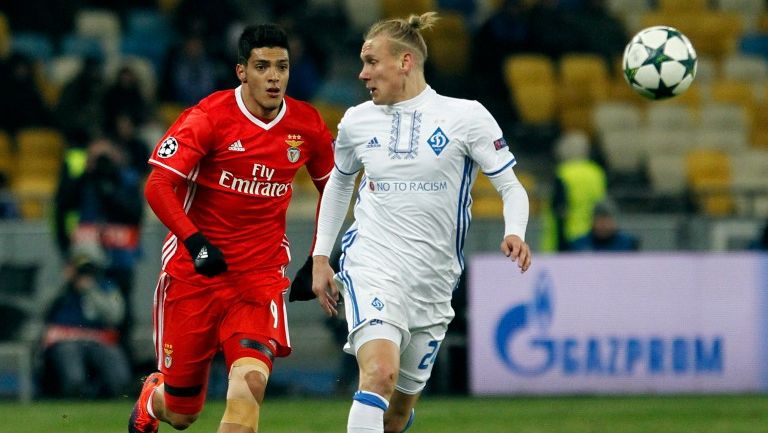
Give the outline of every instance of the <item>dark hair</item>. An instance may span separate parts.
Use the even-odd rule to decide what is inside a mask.
[[[255,48],[270,47],[276,47],[283,48],[290,52],[287,35],[281,27],[271,24],[264,24],[250,25],[243,30],[238,42],[238,63],[245,65],[250,57],[251,50]]]

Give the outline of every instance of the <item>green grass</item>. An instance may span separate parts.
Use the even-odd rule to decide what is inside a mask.
[[[768,433],[768,396],[748,395],[744,396],[604,397],[479,398],[443,398],[425,396],[417,408],[417,420],[410,433],[646,433]],[[126,421],[133,404],[132,398],[123,400],[102,402],[72,402],[50,401],[24,405],[7,402],[0,403],[0,432],[19,433],[114,433],[126,431]],[[260,433],[344,433],[349,400],[336,398],[320,399],[298,399],[274,398],[267,401],[262,411]],[[185,431],[189,433],[215,433],[223,407],[222,402],[209,402],[198,422]],[[159,432],[174,432],[171,427],[162,424]]]

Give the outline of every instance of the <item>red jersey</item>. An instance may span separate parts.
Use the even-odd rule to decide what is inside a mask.
[[[333,166],[332,136],[316,109],[308,104],[286,96],[276,118],[266,124],[247,110],[239,88],[215,92],[195,106],[185,110],[156,146],[149,160],[151,165],[170,171],[188,181],[176,189],[176,194],[190,220],[223,254],[229,270],[220,276],[246,289],[255,285],[267,290],[285,290],[289,283],[284,274],[285,268],[290,260],[289,243],[285,233],[287,209],[292,195],[292,182],[298,169],[305,164],[312,179],[318,180],[329,176]],[[192,233],[169,233],[163,247],[162,258],[163,270],[173,277],[198,286],[209,286],[216,281],[195,273],[190,255],[177,236],[187,236]]]

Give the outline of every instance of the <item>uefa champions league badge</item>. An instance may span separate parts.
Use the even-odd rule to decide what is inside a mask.
[[[293,163],[297,162],[300,157],[301,152],[299,146],[304,142],[299,134],[288,134],[287,138],[284,142],[289,145],[287,152],[287,157],[290,162]]]
[[[168,158],[174,155],[178,149],[178,144],[177,140],[173,137],[169,136],[161,143],[157,151],[157,155],[161,158]]]

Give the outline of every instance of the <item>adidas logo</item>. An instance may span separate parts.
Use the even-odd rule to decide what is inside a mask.
[[[242,144],[240,140],[237,140],[237,141],[231,144],[228,148],[228,150],[233,151],[242,152],[246,151]]]
[[[373,137],[368,143],[366,147],[369,148],[376,148],[380,147],[380,145],[376,137]]]
[[[202,247],[198,254],[196,258],[196,260],[203,260],[208,258],[208,252],[206,247]]]

